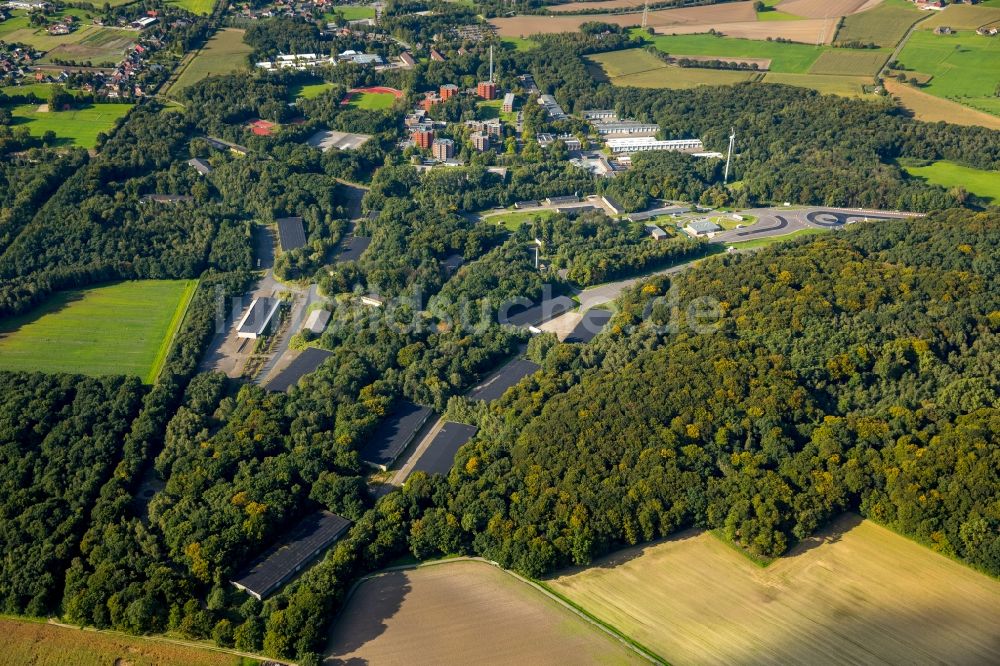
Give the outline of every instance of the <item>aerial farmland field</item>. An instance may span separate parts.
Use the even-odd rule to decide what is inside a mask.
[[[858,516],[848,515],[763,569],[709,533],[689,530],[661,543],[623,551],[582,570],[570,572],[548,581],[551,588],[672,663],[756,664],[761,663],[929,663],[982,664],[1000,661],[1000,583]]]
[[[621,642],[520,580],[487,563],[472,561],[447,561],[435,565],[384,573],[361,584],[332,628],[326,652],[327,662],[343,663],[400,664],[416,662],[441,664],[496,663],[523,664],[636,664],[646,662]]]
[[[848,97],[859,97],[865,94],[864,86],[873,84],[873,76],[843,76],[804,74],[774,73],[770,72],[764,75],[763,82],[789,85],[811,89],[824,94],[833,94]]]
[[[168,0],[168,3],[195,14],[207,15],[212,13],[215,4],[215,0]]]
[[[87,631],[37,622],[22,621],[0,618],[0,631],[4,637],[4,648],[0,653],[0,666],[31,664],[35,666],[61,666],[69,663],[75,666],[95,666],[114,665],[150,666],[162,664],[198,664],[202,666],[251,666],[259,661],[216,651],[206,650],[136,637]]]
[[[863,76],[874,77],[891,54],[890,49],[831,49],[822,53],[809,70],[809,74],[844,76]]]
[[[673,55],[696,55],[737,58],[762,58],[771,60],[771,71],[795,73],[805,73],[828,48],[820,46],[720,37],[709,34],[675,35],[662,35],[650,36],[637,32],[632,33],[641,36],[660,50]]]
[[[0,370],[66,372],[93,375],[129,374],[141,377],[148,384],[154,380],[165,359],[174,334],[179,327],[196,286],[195,280],[143,280],[113,284],[80,290],[59,292],[28,313],[5,320],[0,326]]]
[[[974,109],[952,101],[935,96],[890,78],[884,80],[885,89],[917,118],[927,122],[935,122],[942,121],[960,125],[979,126],[1000,130],[1000,116]]]
[[[900,41],[910,27],[919,19],[926,18],[927,14],[917,9],[908,0],[885,0],[873,8],[846,17],[835,37],[836,42],[857,41],[867,43],[874,43],[882,47],[893,47]]]
[[[951,35],[938,35],[929,30],[919,29],[912,34],[898,57],[898,62],[908,70],[932,76],[929,82],[920,89],[934,96],[945,98],[986,111],[1000,114],[996,93],[997,85],[1000,80],[1000,39],[980,36],[968,29]]]
[[[240,29],[224,28],[215,33],[193,59],[184,66],[177,78],[169,87],[170,94],[174,95],[189,86],[209,76],[227,74],[248,68],[247,57],[253,49],[243,41],[244,31]]]

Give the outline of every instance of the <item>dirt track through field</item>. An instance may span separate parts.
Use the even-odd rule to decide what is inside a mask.
[[[835,663],[954,664],[1000,663],[1000,583],[857,516],[849,515],[764,569],[710,534],[691,530],[654,546],[625,550],[588,568],[552,580],[549,585],[569,599],[675,664],[831,664]]]
[[[496,27],[500,36],[505,37],[529,36],[533,34],[546,33],[576,32],[580,25],[587,22],[600,21],[627,27],[640,25],[642,21],[642,12],[627,14],[598,14],[567,16],[521,16],[493,19],[489,22]],[[650,26],[752,22],[756,21],[756,15],[751,2],[736,2],[713,5],[648,12],[648,22]]]
[[[694,34],[705,33],[712,29],[728,37],[761,40],[768,38],[782,38],[807,44],[830,43],[836,33],[837,21],[833,19],[804,19],[802,20],[751,22],[739,22],[703,24],[675,25],[666,26],[654,24],[654,31],[658,34]]]
[[[361,584],[332,630],[324,664],[368,663],[383,666],[401,664],[554,664],[630,664],[643,663],[635,653],[540,592],[499,569],[483,562],[455,561],[409,570],[388,572]]]

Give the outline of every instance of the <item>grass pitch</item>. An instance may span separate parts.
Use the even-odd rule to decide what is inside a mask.
[[[997,85],[1000,80],[1000,40],[994,37],[982,37],[968,30],[951,35],[936,35],[931,31],[920,29],[913,33],[897,59],[907,69],[934,77],[921,90],[932,95],[949,99],[984,111],[997,113],[996,96]]]
[[[849,514],[765,568],[758,567],[714,536],[694,531],[683,532],[663,542],[622,551],[581,570],[566,573],[547,584],[580,607],[675,664],[842,663],[996,663],[1000,657],[1000,583],[875,524]]]
[[[141,377],[145,383],[152,383],[159,372],[197,284],[196,280],[144,280],[119,283],[82,290],[59,292],[30,313],[9,319],[0,324],[0,368],[7,370],[79,373],[89,375],[129,374]]]
[[[117,120],[126,115],[133,105],[129,104],[111,104],[100,103],[85,105],[79,108],[55,112],[38,112],[39,104],[25,104],[13,106],[11,110],[14,120],[14,126],[26,126],[32,136],[42,136],[50,130],[56,134],[57,144],[66,146],[73,145],[85,148],[95,148],[97,141],[97,135],[102,132],[106,133],[113,128]]]
[[[835,42],[859,41],[866,43],[874,43],[882,47],[892,47],[899,43],[909,28],[918,20],[928,15],[905,0],[884,0],[883,2],[869,10],[845,17],[842,25],[834,38]]]
[[[926,165],[912,166],[903,164],[903,168],[909,175],[923,179],[930,183],[947,188],[962,187],[967,191],[994,203],[1000,202],[1000,172],[983,170],[965,166],[949,161],[938,161]]]
[[[115,665],[150,666],[157,664],[198,664],[204,666],[250,666],[261,662],[229,654],[114,633],[76,629],[35,622],[0,618],[0,631],[4,637],[4,649],[0,654],[0,666],[31,664],[35,666],[62,666],[68,664],[76,666],[100,666]]]
[[[248,68],[247,58],[253,49],[243,41],[244,31],[240,29],[224,28],[215,33],[196,56],[188,63],[169,89],[170,95],[175,96],[185,88],[213,75],[223,75]]]
[[[289,87],[289,97],[294,100],[300,98],[309,99],[313,99],[319,96],[323,93],[332,88],[332,84],[322,81],[310,83],[298,83]]]
[[[353,93],[349,105],[352,108],[367,110],[382,110],[391,108],[396,99],[395,95],[388,93],[359,92],[361,93]]]

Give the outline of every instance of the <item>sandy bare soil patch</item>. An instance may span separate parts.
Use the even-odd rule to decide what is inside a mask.
[[[584,22],[601,21],[626,27],[640,25],[642,21],[642,12],[626,14],[597,14],[566,16],[521,16],[493,19],[489,22],[496,27],[500,36],[507,37],[515,37],[543,33],[576,32]],[[751,2],[737,2],[648,12],[648,25],[653,26],[747,22],[756,22],[756,15]],[[708,32],[706,27],[702,32]]]
[[[654,25],[654,31],[658,34],[692,34],[705,33],[712,29],[729,37],[762,40],[781,37],[792,41],[810,44],[822,43],[827,44],[831,42],[836,32],[837,23],[835,19],[805,19],[801,20],[773,21],[750,23],[741,22],[668,26]]]
[[[775,7],[780,11],[806,18],[820,18],[844,16],[859,12],[864,5],[868,4],[867,0],[784,0]]]
[[[573,312],[568,312],[540,325],[538,328],[544,332],[550,332],[555,334],[560,341],[564,341],[579,323],[583,318],[583,314],[574,310]]]
[[[368,663],[383,666],[398,664],[565,664],[574,663],[630,664],[645,663],[624,645],[533,588],[489,564],[472,561],[454,561],[416,569],[386,573],[361,584],[332,630],[324,664]]]
[[[970,108],[952,101],[923,92],[910,86],[891,79],[885,79],[884,84],[887,91],[903,106],[913,112],[916,118],[928,122],[944,121],[955,124],[970,126],[979,126],[1000,130],[1000,117]]]
[[[627,550],[587,568],[549,582],[566,597],[675,664],[829,664],[833,663],[954,664],[1000,663],[1000,583],[872,523],[850,514],[766,568],[760,568],[709,533],[689,531],[656,545]]]

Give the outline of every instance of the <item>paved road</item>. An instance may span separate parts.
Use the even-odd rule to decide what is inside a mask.
[[[262,367],[257,375],[255,382],[259,384],[263,384],[279,371],[292,362],[299,352],[290,352],[289,345],[291,337],[301,329],[309,308],[312,304],[322,300],[319,296],[317,284],[313,284],[305,291],[286,285],[281,285],[283,290],[298,294],[292,305],[289,317],[289,325],[285,328],[271,357]]]
[[[906,212],[853,209],[826,207],[804,207],[792,208],[777,207],[773,208],[752,209],[740,212],[759,218],[755,223],[745,228],[726,231],[716,234],[709,242],[714,243],[734,243],[771,237],[788,235],[796,231],[811,228],[836,229],[855,222],[913,217],[920,214]]]

